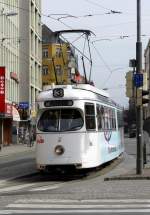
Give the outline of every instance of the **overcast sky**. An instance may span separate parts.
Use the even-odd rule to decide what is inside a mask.
[[[91,43],[91,48],[93,63],[92,78],[97,88],[108,88],[108,91],[112,99],[124,106],[128,106],[128,100],[125,95],[125,75],[129,69],[129,59],[135,58],[136,54],[136,0],[57,0],[53,1],[49,0],[42,0],[42,22],[48,26],[53,31],[65,29],[88,29],[94,32],[96,36],[92,35],[90,39]],[[142,31],[142,35],[143,57],[144,55],[144,49],[146,48],[150,35],[150,0],[141,0],[142,6],[141,10],[142,14]],[[83,40],[75,43],[73,44],[83,50]],[[62,18],[66,15],[52,15],[53,14],[68,14],[75,17]],[[122,13],[110,14],[110,10],[121,12]],[[69,38],[71,42],[75,40],[75,35]],[[46,16],[51,15],[52,18]],[[144,65],[144,58],[143,60],[143,67]],[[56,19],[60,18],[59,21]]]

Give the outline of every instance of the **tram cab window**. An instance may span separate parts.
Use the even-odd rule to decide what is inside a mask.
[[[44,112],[41,117],[38,123],[38,129],[42,131],[48,132],[49,131],[57,131],[58,129],[59,122],[58,119],[58,111],[56,110],[48,110]]]
[[[81,114],[79,111],[79,110],[71,108],[68,108],[64,109],[50,109],[45,111],[41,116],[38,122],[37,127],[40,130],[44,132],[53,132],[57,131],[58,132],[69,131],[73,131],[81,129],[83,125],[83,119]]]
[[[90,103],[85,103],[85,115],[86,129],[89,130],[94,130],[96,128],[95,117],[95,108],[94,104]]]
[[[83,118],[81,116],[80,112],[78,110],[74,109],[61,109],[60,124],[60,131],[78,130],[79,129],[83,126]]]

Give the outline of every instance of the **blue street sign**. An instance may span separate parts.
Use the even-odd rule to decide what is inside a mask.
[[[143,86],[143,74],[141,73],[136,73],[138,74],[134,74],[133,80],[134,82],[134,86],[138,88],[139,87]]]
[[[19,108],[22,109],[28,109],[29,107],[29,102],[20,102],[19,104]]]

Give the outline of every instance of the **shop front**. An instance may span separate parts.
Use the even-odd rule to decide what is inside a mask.
[[[0,148],[4,147],[2,146],[7,146],[11,144],[12,142],[12,124],[13,120],[12,115],[12,104],[6,103],[5,104],[3,114],[1,111],[0,116]]]

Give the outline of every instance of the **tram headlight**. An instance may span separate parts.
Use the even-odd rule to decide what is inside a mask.
[[[63,146],[59,145],[58,144],[55,148],[55,153],[58,155],[62,155],[64,153],[64,149]]]

